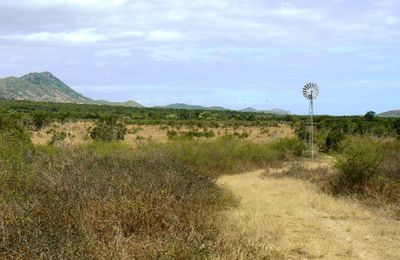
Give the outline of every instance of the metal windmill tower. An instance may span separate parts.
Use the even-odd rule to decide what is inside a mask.
[[[314,118],[313,120],[314,114],[314,100],[318,98],[319,96],[319,87],[316,83],[312,82],[311,83],[307,83],[303,88],[303,93],[304,97],[310,101],[309,106],[309,112],[308,133],[309,131],[308,139],[311,152],[311,158],[314,159],[314,153],[315,155],[314,146]]]

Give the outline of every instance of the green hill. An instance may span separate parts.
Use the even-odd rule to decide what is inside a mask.
[[[212,110],[219,111],[230,110],[225,108],[217,106],[208,107],[197,105],[190,105],[182,103],[176,103],[168,105],[160,107],[163,108],[174,109],[178,109],[197,110]]]
[[[378,116],[387,117],[400,117],[400,110],[394,110],[385,112],[379,114]]]
[[[222,107],[218,106],[214,106],[208,107],[197,105],[190,105],[182,103],[176,103],[168,105],[160,107],[162,108],[177,109],[198,110],[202,110],[223,111],[228,111],[230,110],[234,111],[233,109],[229,109]],[[280,109],[264,110],[258,110],[254,108],[249,107],[236,111],[242,112],[263,113],[281,115],[286,115],[290,114],[290,112],[285,110]]]
[[[143,107],[142,105],[136,102],[131,100],[124,102],[116,102],[101,100],[96,100],[95,102],[98,104],[104,105],[117,106],[134,107]]]
[[[0,80],[0,98],[20,100],[39,101],[45,102],[68,103],[88,104],[111,105],[137,107],[141,107],[141,105],[133,101],[123,102],[96,101],[86,97],[71,88],[49,72],[44,72],[40,73],[30,73],[19,78],[15,77],[8,77]]]

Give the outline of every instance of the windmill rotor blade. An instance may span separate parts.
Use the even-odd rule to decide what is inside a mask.
[[[311,83],[307,83],[303,88],[303,96],[307,99],[311,100],[313,99],[317,99],[319,96],[320,95],[319,90],[319,86],[314,82],[309,82]]]

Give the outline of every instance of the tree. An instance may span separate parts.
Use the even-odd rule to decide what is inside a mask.
[[[95,127],[90,133],[90,135],[93,140],[104,141],[113,141],[124,140],[124,134],[125,136],[127,130],[123,122],[120,121],[117,117],[113,116],[109,116],[104,118],[103,118],[97,122]]]
[[[366,113],[364,117],[365,120],[369,122],[374,120],[375,116],[376,118],[376,113],[374,111],[370,111]]]
[[[34,112],[32,116],[33,122],[36,129],[36,130],[40,130],[48,124],[49,120],[48,114],[44,112]]]
[[[330,150],[337,151],[338,151],[340,146],[340,143],[344,140],[345,136],[344,135],[341,131],[337,130],[331,130],[327,136],[325,143],[326,148],[329,152]]]

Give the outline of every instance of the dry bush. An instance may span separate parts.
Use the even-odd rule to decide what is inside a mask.
[[[224,191],[206,177],[197,174],[183,164],[181,160],[170,154],[149,149],[135,154],[127,148],[121,147],[120,152],[116,152],[117,143],[110,146],[97,144],[93,147],[61,150],[57,148],[43,148],[36,153],[33,172],[38,172],[32,185],[25,188],[24,196],[17,200],[5,200],[8,194],[1,194],[1,227],[0,258],[62,258],[66,259],[97,258],[106,259],[119,258],[158,258],[162,256],[169,258],[203,258],[210,254],[213,242],[218,232],[218,210],[234,202]]]

